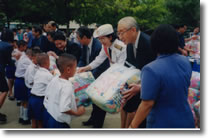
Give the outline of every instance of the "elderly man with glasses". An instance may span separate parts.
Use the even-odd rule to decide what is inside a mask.
[[[117,31],[120,40],[124,42],[127,46],[127,53],[126,66],[133,67],[142,70],[143,66],[149,63],[155,59],[156,55],[153,51],[150,46],[150,37],[146,34],[140,31],[139,27],[135,19],[134,18],[129,16],[130,17],[125,17],[123,18],[118,22]],[[122,110],[121,111],[121,127],[123,128],[127,128],[130,124],[141,101],[140,98],[140,89],[139,84],[133,84],[129,86],[129,90],[123,92],[123,98],[126,102]],[[142,121],[144,122],[140,125],[140,128],[145,128],[146,126],[146,121]]]

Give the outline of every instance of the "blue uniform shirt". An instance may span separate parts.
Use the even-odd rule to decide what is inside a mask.
[[[188,88],[190,84],[191,72],[192,74],[191,66],[187,58],[181,55],[177,54],[170,55],[161,55],[154,61],[145,66],[142,70],[141,77],[141,100],[154,100],[155,103],[149,114],[147,118],[147,127],[150,128],[194,128],[194,121],[192,113],[188,103]]]

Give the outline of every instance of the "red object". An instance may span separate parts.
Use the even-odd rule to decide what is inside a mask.
[[[90,84],[87,84],[83,86],[76,89],[75,88],[75,93],[83,89],[87,88]]]
[[[107,47],[104,47],[104,50],[110,62],[112,63],[112,61],[108,52],[108,51]]]

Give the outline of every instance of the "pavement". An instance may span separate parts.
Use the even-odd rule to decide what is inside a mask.
[[[31,125],[23,125],[18,123],[19,115],[19,106],[16,105],[16,101],[11,101],[7,98],[3,106],[0,110],[0,112],[6,114],[7,116],[7,123],[5,124],[0,124],[0,128],[7,129],[27,129],[31,128]],[[72,129],[73,128],[90,129],[94,129],[90,126],[84,126],[83,127],[82,122],[88,120],[90,116],[92,110],[92,106],[90,104],[90,106],[86,108],[86,111],[84,115],[77,117],[73,118],[73,119],[70,125]],[[120,128],[120,113],[113,114],[107,113],[106,116],[103,128],[109,129],[111,128],[115,129],[116,128]]]

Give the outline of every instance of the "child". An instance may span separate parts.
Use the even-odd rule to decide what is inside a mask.
[[[72,83],[71,83],[67,80],[74,75],[76,71],[77,62],[75,57],[72,55],[66,54],[62,54],[57,61],[57,65],[59,70],[61,74],[58,78],[58,76],[52,79],[53,80],[49,83],[45,92],[46,93],[44,101],[44,105],[46,109],[49,114],[49,117],[47,121],[47,127],[50,128],[70,128],[69,124],[70,124],[72,116],[72,115],[79,116],[85,113],[85,107],[81,106],[77,108],[76,105],[74,91]]]
[[[34,80],[34,77],[38,69],[37,62],[37,57],[39,53],[40,55],[41,51],[38,47],[34,47],[32,50],[32,62],[28,67],[26,70],[24,78],[25,78],[25,83],[28,89],[30,90],[28,91],[29,93],[30,96],[31,87],[32,88]]]
[[[29,110],[30,116],[32,120],[32,128],[42,128],[43,126],[43,111],[44,109],[43,102],[45,94],[45,90],[49,82],[52,80],[53,76],[49,71],[50,62],[49,61],[49,57],[47,54],[43,53],[42,53],[37,56],[37,63],[39,67],[39,68],[36,73],[34,79],[34,84],[31,90],[31,96],[29,100]]]
[[[26,86],[24,81],[24,77],[26,70],[31,63],[32,62],[30,58],[31,58],[32,52],[31,48],[26,51],[26,53],[23,51],[21,56],[18,61],[16,65],[16,69],[15,76],[16,78],[14,86],[14,91],[15,97],[16,99],[21,101],[20,110],[20,114],[19,123],[26,124],[30,124],[30,120],[28,118],[28,111],[27,107],[28,99],[28,90]],[[20,47],[24,47],[25,50],[27,46],[27,43],[25,41],[21,40],[18,44],[18,48]]]

